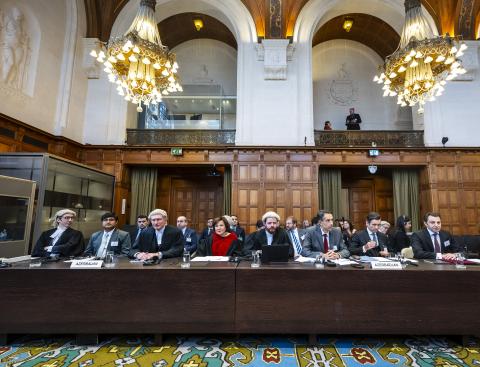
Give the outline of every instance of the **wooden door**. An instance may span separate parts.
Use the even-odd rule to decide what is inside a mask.
[[[358,184],[369,185],[362,187],[350,187],[349,191],[350,203],[350,210],[351,220],[353,224],[355,229],[362,229],[365,225],[365,219],[369,212],[373,210],[374,205],[373,194],[373,187],[371,182],[367,181],[368,182],[361,182]]]
[[[182,168],[183,173],[178,173],[178,170],[173,171],[162,167],[159,173],[159,180],[157,192],[157,207],[167,210],[169,217],[169,224],[176,225],[177,216],[185,215],[189,221],[189,227],[201,231],[205,226],[208,218],[223,215],[223,177],[207,177],[204,171],[198,168]]]

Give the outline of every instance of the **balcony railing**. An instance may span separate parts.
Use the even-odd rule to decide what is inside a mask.
[[[235,145],[235,130],[181,130],[177,129],[173,130],[157,129],[127,129],[127,145],[141,145],[184,146],[207,146],[230,145]]]
[[[333,131],[315,130],[315,146],[322,147],[372,147],[372,143],[379,147],[403,148],[406,147],[424,147],[424,135],[423,131],[400,131],[394,130],[388,131],[384,130],[380,131]]]

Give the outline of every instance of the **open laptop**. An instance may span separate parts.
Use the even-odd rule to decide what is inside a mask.
[[[279,263],[288,262],[290,245],[288,244],[278,244],[276,245],[262,245],[261,263]]]

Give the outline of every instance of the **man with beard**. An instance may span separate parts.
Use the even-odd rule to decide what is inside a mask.
[[[263,245],[273,245],[288,244],[290,248],[289,250],[289,254],[292,258],[294,255],[294,251],[292,243],[288,234],[284,229],[279,227],[280,221],[280,217],[276,212],[270,211],[265,213],[262,217],[262,221],[266,227],[256,232],[253,241],[253,250],[261,250]]]

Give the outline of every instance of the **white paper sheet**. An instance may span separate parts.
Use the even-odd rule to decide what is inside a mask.
[[[229,257],[227,256],[206,256],[202,257],[198,256],[192,259],[191,258],[191,262],[200,262],[204,261],[211,262],[219,262],[224,261],[228,262],[229,261]]]

